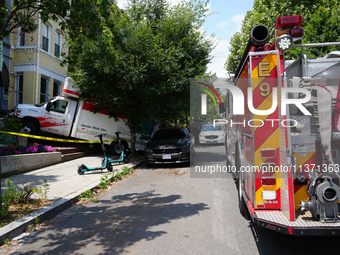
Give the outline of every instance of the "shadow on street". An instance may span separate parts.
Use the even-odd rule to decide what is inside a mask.
[[[27,254],[32,254],[37,252],[34,248],[35,244],[41,242],[44,244],[39,250],[44,252],[48,251],[48,254],[70,254],[86,247],[86,251],[90,252],[91,247],[95,246],[94,249],[102,254],[108,253],[113,254],[120,253],[137,242],[144,240],[148,241],[168,233],[165,231],[153,230],[154,227],[169,223],[174,220],[189,217],[199,213],[200,211],[209,209],[206,204],[202,203],[194,204],[177,202],[181,199],[180,195],[161,196],[155,193],[154,189],[143,193],[133,193],[109,197],[105,197],[98,202],[81,206],[77,211],[54,226],[38,235],[33,239],[26,241],[24,246]],[[16,252],[12,254],[24,254],[21,252]],[[166,229],[163,225],[161,229]]]

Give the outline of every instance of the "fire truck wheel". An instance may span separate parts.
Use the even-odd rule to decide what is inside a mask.
[[[238,196],[239,208],[240,212],[242,215],[246,220],[250,220],[251,218],[249,214],[249,212],[244,199],[243,196],[243,189],[242,185],[243,181],[241,174],[241,171],[239,171],[238,180]]]

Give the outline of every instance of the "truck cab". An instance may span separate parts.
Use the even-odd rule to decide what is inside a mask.
[[[57,96],[45,102],[40,103],[35,105],[25,104],[20,104],[16,107],[15,111],[15,115],[22,120],[23,126],[25,133],[32,134],[36,134],[40,131],[46,132],[63,136],[69,136],[71,130],[73,118],[78,102],[75,100],[68,98]]]

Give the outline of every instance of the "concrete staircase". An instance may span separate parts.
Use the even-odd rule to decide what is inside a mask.
[[[54,150],[57,152],[61,152],[61,161],[63,162],[71,160],[85,156],[90,154],[90,153],[85,146],[79,146],[75,147],[54,147]]]

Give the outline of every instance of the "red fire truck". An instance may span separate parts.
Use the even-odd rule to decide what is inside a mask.
[[[226,141],[227,165],[235,168],[234,175],[238,188],[239,210],[246,219],[250,219],[259,226],[292,235],[340,235],[339,201],[340,159],[339,153],[340,147],[340,82],[340,52],[335,52],[322,59],[307,59],[305,55],[294,61],[284,61],[284,52],[292,47],[300,47],[340,45],[339,43],[302,44],[298,45],[293,43],[303,38],[303,32],[301,16],[288,16],[278,18],[275,24],[275,42],[269,47],[269,31],[267,27],[260,25],[253,27],[246,49],[234,77],[234,85],[244,94],[243,101],[228,90],[225,101],[226,106],[227,132]],[[240,114],[239,108],[244,109]]]

